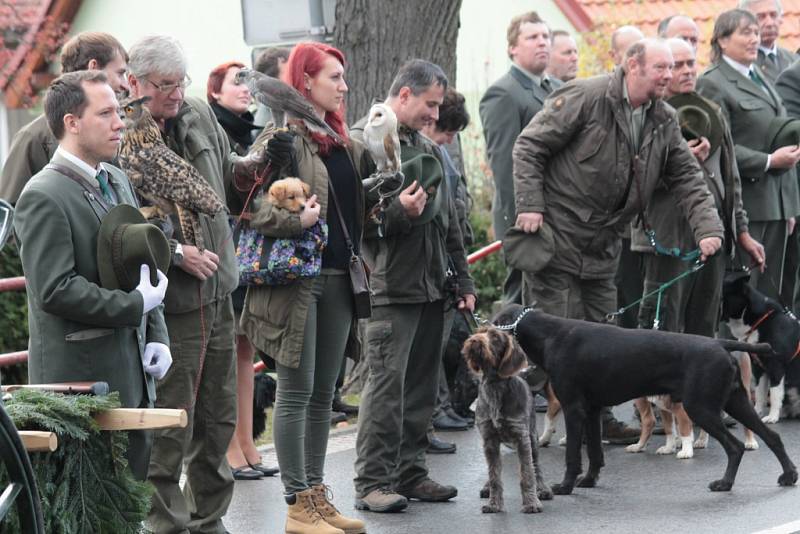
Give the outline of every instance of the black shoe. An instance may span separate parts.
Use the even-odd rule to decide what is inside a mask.
[[[537,413],[546,413],[548,408],[548,402],[546,398],[540,394],[536,394],[534,398],[534,408]]]
[[[432,433],[428,435],[429,443],[426,452],[432,454],[451,454],[456,452],[456,444],[444,441],[440,439]]]
[[[235,480],[258,480],[263,478],[264,474],[260,471],[253,469],[248,466],[244,466],[236,468],[231,468],[232,475]]]
[[[347,421],[347,417],[348,416],[343,413],[335,411],[331,411],[331,425],[333,425],[338,424],[338,423]]]
[[[634,429],[615,419],[610,419],[602,422],[602,439],[607,441],[611,444],[618,445],[630,445],[638,442],[641,433],[641,429]]]
[[[460,431],[468,429],[468,425],[465,420],[458,421],[452,418],[446,413],[442,413],[433,418],[433,425],[436,430],[443,431]]]
[[[347,415],[357,415],[359,411],[359,407],[355,405],[351,405],[344,402],[338,389],[334,394],[332,405],[332,410],[335,412],[339,412],[343,413]]]
[[[406,489],[397,489],[396,492],[408,499],[414,499],[426,502],[443,502],[457,496],[457,488],[447,485],[443,485],[436,482],[429,478],[426,478],[412,488]]]
[[[269,477],[273,476],[279,472],[279,467],[269,467],[259,462],[260,463],[250,464],[248,465],[254,470],[262,473],[264,477]]]
[[[459,422],[463,422],[465,424],[469,427],[474,425],[474,420],[469,420],[461,416],[450,406],[446,407],[443,412],[452,419]]]

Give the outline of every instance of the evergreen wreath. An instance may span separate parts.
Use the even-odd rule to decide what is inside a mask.
[[[119,407],[119,397],[116,392],[107,396],[65,395],[29,389],[16,391],[5,403],[6,410],[18,429],[52,431],[58,435],[58,449],[51,453],[31,453],[30,457],[40,496],[46,532],[57,534],[100,533],[136,533],[142,531],[142,523],[148,514],[153,488],[150,483],[135,480],[124,456],[128,440],[127,432],[100,430],[92,415],[100,411]],[[15,507],[0,527],[0,534],[21,532]],[[0,488],[10,483],[5,469],[0,466]]]

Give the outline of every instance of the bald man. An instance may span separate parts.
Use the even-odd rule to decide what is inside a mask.
[[[643,34],[639,29],[634,26],[626,25],[618,28],[612,33],[611,40],[611,49],[610,54],[615,66],[620,66],[625,58],[625,53],[632,44],[644,38]]]
[[[693,19],[684,15],[675,15],[666,18],[661,21],[658,27],[659,37],[667,39],[674,38],[682,39],[690,45],[696,54],[699,41],[699,29]]]

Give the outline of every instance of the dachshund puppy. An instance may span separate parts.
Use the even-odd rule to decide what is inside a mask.
[[[305,203],[310,192],[310,186],[298,178],[288,177],[274,182],[270,187],[267,194],[267,201],[274,205],[285,209],[293,213],[297,213],[303,210]]]
[[[482,507],[482,513],[495,513],[504,511],[503,488],[501,476],[502,464],[500,449],[501,443],[506,443],[516,449],[519,458],[523,507],[522,513],[537,513],[542,511],[541,499],[552,499],[552,493],[542,477],[539,464],[533,400],[528,384],[516,374],[527,365],[526,357],[511,337],[495,329],[484,327],[467,339],[461,352],[471,370],[480,376],[475,422],[483,441],[484,454],[488,465],[488,475],[489,503]]]

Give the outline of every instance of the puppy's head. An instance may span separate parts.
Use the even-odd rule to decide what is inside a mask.
[[[501,378],[510,378],[527,365],[527,358],[511,335],[493,327],[489,326],[481,328],[466,340],[462,349],[462,354],[471,370],[476,373],[481,373],[485,376],[496,374]]]
[[[752,289],[749,284],[750,276],[749,271],[735,271],[726,273],[723,283],[722,310],[721,321],[725,322],[731,319],[741,319],[746,309],[751,302],[752,298],[751,293]]]
[[[268,190],[267,199],[273,205],[286,209],[291,212],[296,213],[301,212],[310,192],[310,186],[304,182],[297,178],[290,177],[275,181]]]

